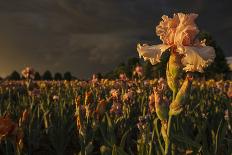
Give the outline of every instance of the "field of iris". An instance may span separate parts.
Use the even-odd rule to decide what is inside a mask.
[[[163,145],[164,142],[161,135],[161,123],[156,114],[154,101],[153,90],[158,83],[163,83],[167,100],[171,99],[172,93],[163,79],[148,80],[136,79],[130,80],[126,79],[110,80],[105,79],[99,80],[95,79],[90,81],[34,81],[30,80],[20,81],[6,81],[1,83],[0,94],[0,137],[1,141],[0,148],[0,154],[8,155],[13,154],[55,154],[59,155],[66,154],[81,154],[92,155],[96,154],[108,155],[112,154],[124,155],[128,154],[145,155],[161,154],[164,150]],[[231,93],[232,85],[231,81],[218,81],[210,80],[206,81],[194,80],[187,101],[184,105],[184,111],[173,119],[172,150],[172,154],[218,154],[229,155],[232,151],[232,132],[231,128],[232,122],[231,114],[232,106]]]

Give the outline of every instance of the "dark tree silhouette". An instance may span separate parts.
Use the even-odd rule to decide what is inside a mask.
[[[35,72],[35,76],[34,80],[41,80],[41,77],[39,72]]]
[[[133,71],[135,67],[139,64],[140,64],[140,59],[135,57],[131,57],[133,58],[129,58],[127,62],[127,71],[128,77],[132,77]]]
[[[53,78],[51,72],[48,70],[44,72],[43,76],[43,80],[53,80]]]
[[[153,68],[152,64],[148,61],[147,61],[145,62],[144,62],[143,66],[144,70],[144,74],[145,78],[150,79],[154,77]]]
[[[65,72],[63,77],[65,81],[66,80],[68,81],[72,80],[72,76],[71,72]]]
[[[54,80],[58,80],[57,81],[64,79],[62,77],[62,74],[58,72],[56,74],[55,72],[54,79]]]
[[[21,80],[20,74],[16,71],[13,71],[8,77],[9,80]]]
[[[113,79],[117,79],[121,73],[126,73],[128,75],[129,74],[133,74],[129,72],[131,72],[128,68],[125,63],[122,63],[120,64],[111,71],[107,73],[103,76],[104,78]]]
[[[98,72],[100,73],[97,73],[96,75],[98,79],[102,79],[103,77],[102,73]]]

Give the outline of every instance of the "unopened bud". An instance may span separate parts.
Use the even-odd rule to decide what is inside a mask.
[[[172,115],[177,115],[181,113],[183,109],[184,102],[186,102],[186,98],[188,97],[190,86],[191,88],[192,78],[193,77],[187,76],[181,87],[176,96],[175,100],[171,103],[170,108],[169,114]]]
[[[168,118],[168,111],[169,109],[168,105],[169,107],[168,100],[164,97],[163,96],[163,90],[160,90],[159,88],[154,90],[154,95],[155,105],[156,113],[158,117],[161,121],[169,119]]]

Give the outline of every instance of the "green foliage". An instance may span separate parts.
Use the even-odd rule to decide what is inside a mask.
[[[135,57],[131,57],[133,58],[129,58],[127,61],[127,65],[126,69],[127,67],[127,72],[126,72],[128,75],[128,77],[132,77],[133,71],[135,67],[139,64],[140,64],[140,59]]]
[[[110,79],[114,79],[118,78],[121,73],[126,73],[127,75],[132,73],[129,73],[128,66],[125,65],[127,64],[122,63],[116,67],[115,68],[115,69],[107,73],[102,77]]]
[[[54,79],[54,80],[58,80],[57,81],[64,79],[62,77],[62,74],[57,72],[56,74],[55,72]]]
[[[34,80],[41,80],[41,77],[39,72],[35,72],[35,76]]]
[[[9,80],[20,80],[21,79],[20,75],[17,71],[13,71],[8,77]]]
[[[107,73],[102,77],[110,79],[116,79],[119,77],[120,73],[124,73],[128,76],[127,77],[131,78],[134,70],[137,65],[142,65],[142,66],[144,70],[144,76],[146,79],[150,79],[162,77],[165,77],[166,71],[166,66],[170,55],[169,52],[164,52],[162,56],[161,57],[161,62],[153,66],[149,61],[143,61],[141,62],[139,58],[133,57],[128,59],[126,63],[122,63],[114,68],[113,70]]]
[[[148,61],[147,61],[143,64],[144,72],[144,76],[148,79],[152,79],[154,77],[153,72],[153,68],[152,64]]]
[[[71,72],[65,72],[63,78],[64,80],[68,80],[68,81],[72,80],[72,76]]]
[[[45,80],[53,80],[52,73],[51,72],[47,70],[47,71],[44,72],[43,77],[42,79]]]

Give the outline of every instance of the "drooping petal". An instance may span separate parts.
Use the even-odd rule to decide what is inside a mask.
[[[210,46],[197,47],[187,46],[179,46],[177,50],[179,53],[184,55],[184,56],[181,61],[184,66],[183,70],[193,72],[197,71],[199,72],[203,72],[203,69],[207,67],[208,65],[212,63],[215,57],[216,57],[214,48]]]
[[[169,48],[171,46],[162,44],[154,45],[150,46],[146,44],[142,45],[138,44],[137,46],[137,50],[139,54],[140,59],[142,56],[144,59],[145,60],[149,60],[153,66],[154,65],[157,64],[159,61],[160,63],[160,58],[163,52]]]

